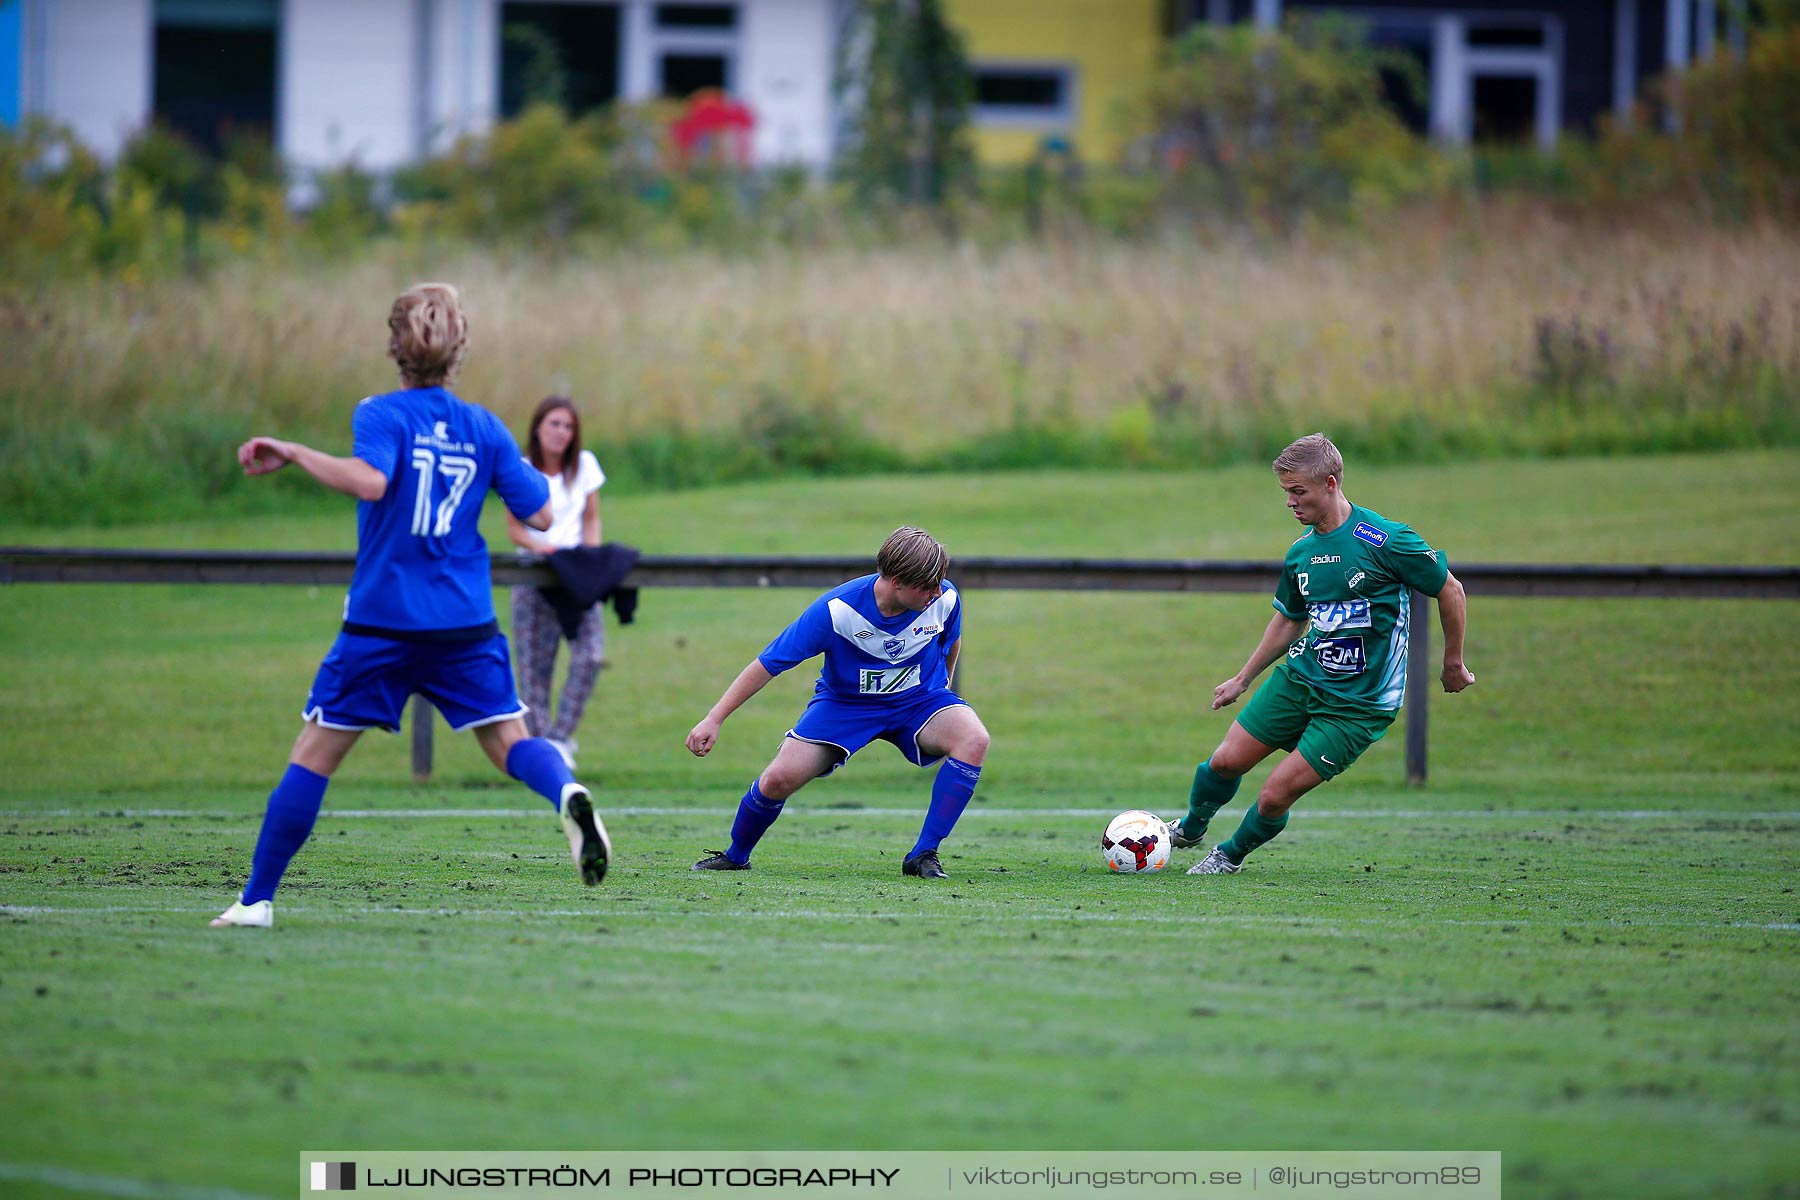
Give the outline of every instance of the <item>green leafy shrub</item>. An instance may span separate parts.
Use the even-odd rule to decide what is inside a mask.
[[[1166,64],[1151,80],[1143,119],[1148,123],[1146,151],[1167,178],[1166,202],[1190,217],[1287,229],[1311,213],[1348,218],[1368,204],[1387,204],[1427,193],[1438,176],[1431,152],[1405,128],[1384,98],[1383,69],[1418,84],[1418,69],[1406,57],[1369,47],[1361,25],[1337,17],[1295,19],[1280,33],[1247,25],[1198,24],[1173,44]]]

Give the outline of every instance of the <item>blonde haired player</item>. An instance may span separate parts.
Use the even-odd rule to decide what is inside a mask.
[[[1301,796],[1345,770],[1392,725],[1404,696],[1412,590],[1436,597],[1445,647],[1440,681],[1447,692],[1461,692],[1475,681],[1463,660],[1466,602],[1464,591],[1439,553],[1409,527],[1349,502],[1343,491],[1344,463],[1338,450],[1322,432],[1295,440],[1271,463],[1295,519],[1308,528],[1289,548],[1274,598],[1275,613],[1243,669],[1214,689],[1212,709],[1233,704],[1269,664],[1282,662],[1246,705],[1210,757],[1197,768],[1186,812],[1169,822],[1175,847],[1200,845],[1212,816],[1232,798],[1243,775],[1278,748],[1291,751],[1272,771],[1234,833],[1189,870],[1189,874],[1235,874],[1248,854],[1283,831],[1289,810]]]
[[[390,307],[388,352],[399,368],[401,389],[361,400],[354,413],[352,455],[332,456],[297,442],[257,435],[238,448],[238,459],[247,475],[266,475],[294,463],[327,488],[358,498],[358,552],[341,631],[316,673],[286,771],[269,798],[246,886],[213,927],[270,927],[273,896],[285,869],[311,833],[331,776],[367,729],[399,730],[405,702],[415,692],[428,697],[455,729],[470,729],[495,766],[542,794],[556,809],[585,884],[600,882],[612,852],[589,795],[548,742],[527,736],[505,642],[494,616],[487,544],[477,525],[487,491],[497,491],[511,514],[541,530],[550,525],[549,491],[541,475],[522,460],[517,444],[497,417],[447,390],[467,347],[467,324],[456,287],[428,282],[407,290]]]

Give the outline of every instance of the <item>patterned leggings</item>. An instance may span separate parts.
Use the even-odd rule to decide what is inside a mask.
[[[557,649],[563,634],[553,607],[531,585],[511,588],[512,640],[521,697],[529,710],[525,718],[530,734],[570,742],[581,720],[602,663],[604,644],[603,608],[598,603],[587,610],[572,645],[569,668],[553,722],[548,720],[550,692]]]

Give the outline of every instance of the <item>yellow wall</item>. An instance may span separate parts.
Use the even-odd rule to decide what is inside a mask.
[[[1139,97],[1159,59],[1164,42],[1161,30],[1162,0],[945,0],[946,17],[963,35],[967,52],[973,63],[1071,63],[1076,70],[1074,127],[1066,130],[1081,158],[1090,163],[1112,161],[1123,145],[1115,111],[1120,100]],[[975,127],[976,152],[984,163],[1017,162],[1033,154],[1047,131],[1041,128],[1011,129],[983,125],[978,118]]]

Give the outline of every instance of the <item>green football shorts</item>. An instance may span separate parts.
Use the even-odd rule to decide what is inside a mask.
[[[1342,702],[1322,694],[1294,676],[1283,664],[1275,669],[1237,717],[1238,723],[1256,740],[1290,751],[1298,751],[1323,779],[1333,779],[1385,734],[1397,714]]]

